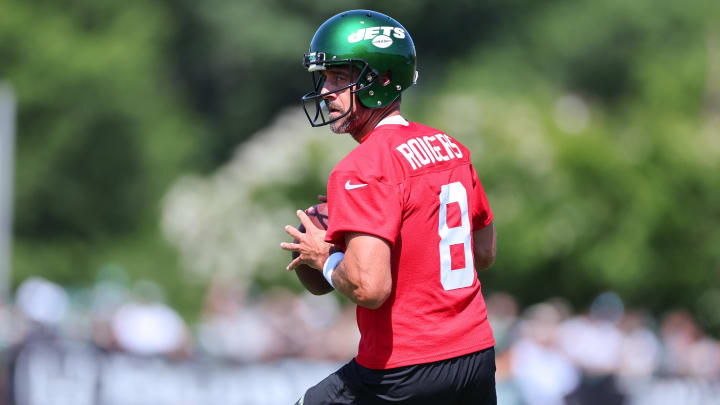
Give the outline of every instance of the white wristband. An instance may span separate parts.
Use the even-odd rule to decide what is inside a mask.
[[[335,269],[344,257],[344,253],[340,252],[336,252],[331,254],[325,262],[323,266],[323,275],[330,285],[334,288],[334,285],[332,281],[332,275]]]

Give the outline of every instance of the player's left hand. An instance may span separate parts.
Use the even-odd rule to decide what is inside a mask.
[[[317,227],[310,219],[304,211],[298,210],[297,215],[306,230],[305,234],[301,232],[298,229],[290,225],[285,225],[285,231],[291,236],[299,242],[295,243],[283,242],[280,245],[282,249],[299,253],[299,256],[292,261],[287,267],[287,270],[294,270],[299,264],[306,264],[311,267],[321,271],[323,266],[329,255],[330,250],[333,245],[324,241],[326,231]]]

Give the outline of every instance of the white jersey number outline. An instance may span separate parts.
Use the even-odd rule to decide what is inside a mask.
[[[473,284],[475,272],[473,263],[470,220],[469,221],[467,193],[461,182],[455,182],[442,186],[439,196],[440,205],[439,214],[439,229],[438,233],[440,237],[439,249],[441,273],[441,282],[445,290],[450,290],[468,287]],[[450,245],[464,244],[465,268],[452,269]],[[459,203],[461,218],[461,225],[450,229],[447,225],[447,206],[451,203]]]

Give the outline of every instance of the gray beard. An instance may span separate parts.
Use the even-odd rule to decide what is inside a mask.
[[[357,115],[353,113],[349,113],[343,120],[336,121],[330,124],[331,131],[337,134],[348,133],[352,131],[356,125],[357,121]]]

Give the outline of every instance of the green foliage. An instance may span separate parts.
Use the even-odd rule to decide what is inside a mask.
[[[144,2],[127,2],[113,6],[77,1],[64,3],[32,2],[4,3],[0,24],[0,77],[12,85],[18,98],[15,240],[14,270],[16,282],[31,274],[42,274],[62,283],[83,284],[93,280],[92,274],[107,261],[117,259],[142,270],[143,278],[161,273],[152,263],[159,256],[133,244],[133,248],[110,255],[124,239],[141,239],[155,247],[164,243],[156,224],[159,202],[164,190],[181,170],[191,169],[191,154],[203,127],[190,119],[192,115],[175,96],[176,90],[165,73],[162,47],[167,27],[163,8]]]
[[[476,56],[456,63],[447,76],[448,93],[440,101],[440,109],[435,99],[421,112],[427,121],[448,131],[470,146],[494,210],[499,234],[497,267],[486,275],[488,289],[505,289],[519,294],[526,303],[558,295],[570,298],[578,307],[586,304],[593,295],[608,288],[619,292],[630,304],[660,311],[675,306],[700,309],[705,291],[716,291],[720,286],[720,253],[717,230],[720,225],[719,191],[720,159],[716,133],[710,136],[711,118],[720,112],[707,110],[706,95],[719,90],[710,87],[712,79],[710,44],[717,40],[700,8],[668,2],[627,2],[556,4],[537,16],[528,26],[495,47],[480,46]],[[719,322],[704,325],[719,330]]]
[[[110,264],[122,266],[132,278],[160,280],[172,303],[189,315],[200,308],[203,281],[180,271],[195,259],[211,268],[222,265],[248,275],[260,286],[296,283],[281,269],[287,258],[276,243],[286,238],[280,225],[295,221],[292,210],[313,204],[324,187],[329,168],[352,146],[309,139],[294,118],[274,124],[274,133],[258,132],[310,88],[310,79],[299,63],[317,25],[342,9],[369,8],[393,15],[411,31],[418,51],[419,85],[406,93],[403,109],[408,118],[443,129],[469,146],[494,210],[499,236],[498,264],[484,275],[487,288],[508,290],[528,303],[554,295],[566,296],[580,307],[599,291],[615,289],[631,304],[661,311],[677,305],[694,310],[706,326],[720,331],[720,318],[712,314],[720,296],[720,123],[720,102],[718,5],[706,0],[574,1],[463,1],[455,7],[433,1],[380,1],[303,2],[296,0],[121,2],[67,1],[4,2],[0,16],[0,78],[14,86],[19,104],[15,212],[14,282],[36,273],[70,286],[93,283],[97,270]],[[184,182],[194,211],[181,204],[168,208],[181,175],[201,171],[214,174]],[[272,138],[259,158],[250,151],[233,155],[238,144],[248,147]],[[174,214],[168,243],[159,228],[161,212]],[[236,250],[249,257],[224,261],[223,252]],[[184,239],[184,219],[194,227]]]

